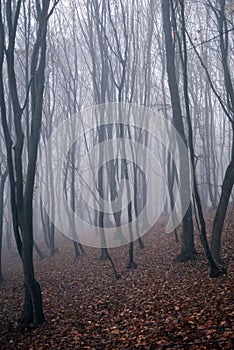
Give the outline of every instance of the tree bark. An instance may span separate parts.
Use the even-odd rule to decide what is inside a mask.
[[[221,237],[225,218],[228,205],[230,198],[231,193],[234,183],[234,89],[232,81],[232,77],[230,71],[228,59],[229,49],[229,44],[227,22],[225,15],[225,7],[226,3],[225,0],[220,0],[220,8],[217,12],[216,9],[212,7],[216,15],[218,26],[219,31],[221,34],[219,38],[220,40],[220,46],[223,70],[224,72],[224,79],[226,94],[227,106],[228,118],[231,124],[232,132],[232,142],[231,159],[226,171],[225,174],[222,186],[221,196],[219,201],[218,206],[213,224],[212,232],[211,247],[211,252],[213,257],[217,262],[221,262]]]
[[[166,57],[166,63],[169,88],[172,107],[173,113],[173,122],[174,126],[178,132],[187,147],[187,142],[184,129],[180,99],[178,85],[176,76],[174,47],[172,37],[172,33],[170,7],[170,0],[162,0],[162,6],[163,28],[165,37]],[[182,212],[185,213],[182,223],[182,251],[178,256],[176,260],[179,262],[190,260],[194,260],[196,258],[196,254],[194,244],[194,234],[193,229],[192,210],[191,203],[186,211],[183,208],[183,196],[188,194],[185,193],[190,190],[189,187],[189,179],[188,181],[189,174],[184,174],[183,158],[181,155],[180,164],[180,191],[182,207]]]
[[[4,189],[5,183],[7,176],[7,171],[6,169],[2,175],[1,173],[0,188],[0,284],[3,282],[4,278],[3,279],[2,264],[2,248],[3,230],[3,219],[4,201]]]
[[[12,2],[8,0],[4,6],[8,33],[7,48],[5,48],[6,43],[5,34],[2,12],[2,1],[0,4],[0,65],[1,72],[0,77],[0,99],[2,119],[5,142],[6,146],[11,195],[11,207],[14,231],[19,254],[21,257],[23,266],[25,293],[25,302],[23,312],[19,322],[22,327],[31,323],[39,324],[45,321],[42,304],[42,298],[40,286],[36,280],[34,275],[33,258],[33,196],[37,156],[41,125],[42,117],[42,110],[44,86],[44,78],[46,54],[46,35],[48,19],[52,13],[56,3],[49,14],[50,1],[36,1],[37,20],[38,27],[32,53],[31,62],[31,85],[27,87],[24,107],[20,106],[16,72],[15,71],[15,49],[16,35],[22,1],[18,0],[13,12],[12,7]],[[26,166],[26,179],[23,179],[23,162],[22,158],[24,142],[25,142],[22,124],[22,113],[27,103],[29,103],[28,96],[29,88],[31,91],[31,125],[28,143],[29,152]],[[3,66],[4,52],[6,55],[8,82],[13,111],[13,118],[16,142],[14,148],[12,140],[6,113],[3,78]]]
[[[234,158],[233,158],[226,171],[222,187],[221,195],[218,206],[215,216],[212,229],[211,250],[212,255],[213,259],[219,263],[221,263],[221,240],[223,227],[226,214],[231,193],[232,189],[234,185]]]

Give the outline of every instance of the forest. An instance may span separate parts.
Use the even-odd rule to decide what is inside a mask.
[[[233,309],[234,271],[233,247],[234,223],[234,0],[0,0],[0,349],[234,349],[234,313]]]

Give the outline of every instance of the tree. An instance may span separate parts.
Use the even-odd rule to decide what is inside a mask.
[[[196,174],[195,157],[194,147],[193,142],[193,131],[191,119],[190,106],[190,102],[188,90],[188,66],[187,45],[186,36],[185,13],[185,9],[184,0],[180,0],[179,3],[180,5],[181,23],[182,38],[178,37],[179,43],[180,55],[183,73],[183,90],[184,94],[185,106],[188,128],[188,142],[191,160],[192,168],[193,179],[194,191],[194,195],[197,207],[198,215],[201,227],[199,228],[202,242],[205,251],[210,267],[210,276],[214,277],[218,276],[224,272],[215,262],[211,254],[207,240],[205,220],[204,218],[201,201],[198,189]]]
[[[232,190],[234,183],[234,94],[233,77],[230,70],[230,63],[229,54],[230,56],[229,45],[228,22],[225,13],[226,0],[220,0],[220,6],[216,8],[208,1],[209,7],[210,5],[213,11],[214,11],[217,22],[219,33],[220,33],[219,40],[221,55],[221,61],[223,69],[225,91],[226,95],[226,99],[225,104],[227,106],[224,111],[231,125],[232,135],[232,140],[231,157],[223,179],[221,194],[215,216],[212,229],[211,251],[213,257],[217,262],[221,262],[221,238],[224,222],[229,201]]]
[[[3,219],[4,201],[4,189],[7,176],[7,169],[5,169],[2,173],[1,167],[1,163],[0,165],[0,284],[2,283],[4,279],[2,269],[2,248],[3,230]]]
[[[179,0],[177,4],[177,12],[179,9],[179,17],[181,30],[178,32],[175,8],[172,6],[171,10],[173,18],[173,30],[176,34],[181,62],[184,99],[184,107],[187,119],[188,129],[188,142],[191,159],[193,173],[194,193],[200,225],[199,230],[201,238],[210,267],[210,276],[215,277],[227,272],[225,268],[219,264],[220,260],[221,234],[225,216],[233,184],[233,152],[231,152],[231,161],[228,166],[224,179],[220,198],[214,221],[212,234],[211,251],[209,247],[206,235],[206,227],[200,195],[198,189],[196,170],[193,129],[191,120],[188,75],[188,54],[186,37],[186,33],[206,73],[206,81],[218,100],[222,108],[232,125],[233,125],[233,119],[232,115],[233,109],[232,101],[233,91],[231,80],[231,76],[228,65],[228,29],[224,17],[225,1],[220,5],[220,9],[216,9],[213,5],[211,5],[217,17],[219,25],[219,33],[221,58],[224,75],[225,89],[227,98],[225,103],[214,84],[204,61],[195,46],[186,28],[185,17],[185,6],[183,0]],[[207,174],[208,184],[208,190],[211,202],[215,208],[215,201],[210,186],[210,174]],[[211,125],[206,125],[206,130],[207,136],[210,132],[213,138],[212,131],[209,131],[209,127],[214,125],[212,120]],[[209,159],[205,169],[210,173],[210,164],[211,160]],[[207,153],[206,148],[204,152],[206,157],[210,157],[209,148]],[[224,41],[223,36],[225,36],[226,43]],[[210,99],[210,91],[208,96]],[[214,162],[215,157],[212,156]],[[215,180],[214,185],[217,183]],[[212,149],[213,152],[213,144]]]
[[[174,126],[178,132],[185,144],[187,145],[187,140],[185,134],[184,126],[182,116],[182,111],[180,99],[179,90],[176,74],[175,59],[175,47],[173,43],[172,34],[171,16],[170,1],[168,0],[162,0],[162,12],[163,28],[165,37],[166,59],[166,63],[169,88],[172,108],[173,114],[173,122]],[[183,170],[185,168],[183,163],[183,159],[181,156],[180,165],[180,191],[182,207],[182,212],[185,213],[182,224],[182,250],[180,254],[177,258],[177,261],[180,262],[188,260],[193,260],[196,258],[196,254],[194,244],[193,222],[192,217],[192,211],[191,202],[187,210],[183,210],[183,196],[186,196],[186,191],[189,191],[189,174],[185,174]]]
[[[0,3],[0,103],[3,129],[6,147],[7,159],[11,197],[11,208],[14,232],[19,254],[22,260],[24,277],[25,297],[25,301],[22,314],[19,323],[24,326],[30,323],[39,324],[45,321],[43,310],[41,290],[40,285],[35,278],[33,262],[33,196],[38,147],[41,126],[44,84],[44,76],[46,61],[46,36],[48,20],[52,13],[58,1],[54,1],[52,8],[50,10],[50,1],[44,0],[40,1],[36,0],[35,5],[37,29],[32,48],[30,74],[30,82],[26,88],[25,98],[22,104],[20,100],[20,91],[17,82],[17,77],[15,69],[16,44],[17,40],[17,30],[21,17],[22,1],[18,0],[15,5],[9,0],[7,0],[6,5]],[[6,58],[8,83],[13,111],[13,123],[15,134],[15,145],[10,130],[7,115],[3,77],[4,63],[4,58]],[[31,117],[30,132],[28,142],[29,153],[25,165],[23,161],[23,154],[25,143],[22,118],[26,106],[30,102]],[[30,2],[27,6],[33,6]],[[3,22],[6,15],[6,23]]]

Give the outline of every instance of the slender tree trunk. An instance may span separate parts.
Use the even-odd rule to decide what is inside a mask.
[[[172,39],[172,33],[170,9],[170,0],[162,0],[163,29],[165,37],[166,55],[167,71],[170,94],[173,113],[173,123],[176,129],[180,135],[185,144],[187,145],[182,117],[182,112],[180,103],[180,99],[178,86],[177,79],[175,72],[175,58],[174,47]],[[191,203],[186,211],[183,208],[183,197],[189,189],[189,182],[188,178],[189,174],[184,174],[183,158],[180,152],[181,157],[180,162],[180,191],[182,207],[182,212],[186,212],[183,218],[182,227],[182,250],[177,259],[178,262],[181,262],[189,260],[193,260],[196,258],[196,254],[194,244],[194,234],[193,229],[192,210]]]
[[[25,142],[22,123],[22,117],[23,111],[28,101],[28,96],[27,94],[24,107],[20,106],[17,76],[15,70],[15,55],[16,33],[21,9],[22,1],[18,0],[13,12],[11,0],[6,2],[4,10],[6,11],[8,40],[6,44],[2,12],[2,2],[0,2],[0,67],[1,71],[0,78],[0,99],[2,119],[4,135],[7,153],[7,158],[11,195],[11,207],[14,231],[16,239],[18,251],[22,259],[24,278],[25,292],[25,302],[23,312],[19,321],[20,325],[27,325],[32,322],[39,324],[45,321],[42,305],[42,297],[39,283],[35,280],[33,264],[33,196],[37,157],[42,117],[42,112],[44,85],[44,78],[46,54],[46,35],[48,19],[53,12],[54,6],[48,16],[50,1],[36,2],[36,15],[37,27],[36,38],[33,47],[31,59],[31,84],[28,88],[31,92],[31,123],[29,141],[29,148],[28,161],[26,165],[26,176],[24,180],[23,175],[23,148]],[[3,78],[3,65],[4,53],[6,54],[8,83],[13,109],[15,135],[14,156],[12,147],[13,143],[6,114]]]
[[[221,263],[221,239],[224,223],[225,218],[230,197],[232,189],[234,185],[234,157],[233,157],[231,162],[228,167],[226,171],[222,187],[221,195],[218,206],[215,216],[212,229],[211,250],[212,255],[214,260],[218,262],[219,263]]]
[[[216,13],[218,25],[219,32],[222,33],[219,38],[220,40],[220,45],[222,61],[222,64],[224,72],[224,81],[226,90],[227,98],[227,105],[229,113],[229,120],[231,124],[232,132],[232,142],[231,159],[226,171],[223,182],[222,187],[221,195],[215,217],[212,230],[211,251],[213,257],[217,262],[221,262],[221,238],[224,222],[229,201],[232,190],[234,183],[234,90],[232,77],[230,71],[228,58],[229,50],[229,45],[227,25],[227,20],[225,16],[225,7],[226,3],[225,0],[220,0],[220,11]]]
[[[0,186],[0,284],[3,282],[4,278],[3,279],[2,264],[2,248],[3,230],[3,219],[4,201],[4,189],[5,183],[7,176],[7,171],[6,169],[2,175],[1,173]]]

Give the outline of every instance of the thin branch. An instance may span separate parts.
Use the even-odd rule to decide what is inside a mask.
[[[225,34],[230,33],[228,32],[234,31],[234,27],[233,27],[228,30],[222,32],[217,35],[216,35],[211,38],[201,42],[199,44],[195,45],[194,44],[186,50],[188,51],[201,46],[206,43],[208,43],[224,35]]]
[[[224,112],[228,118],[232,125],[234,122],[231,117],[225,105],[220,96],[216,90],[216,89],[212,81],[208,70],[201,57],[192,40],[190,35],[189,34],[187,30],[186,29],[186,33],[190,42],[201,64],[204,69],[211,87],[211,88],[213,92],[217,98]]]

